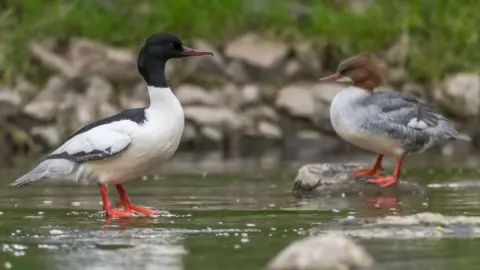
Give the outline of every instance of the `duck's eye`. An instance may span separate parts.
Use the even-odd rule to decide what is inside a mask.
[[[339,73],[343,75],[347,73],[348,72],[352,71],[354,68],[355,67],[350,66],[346,66],[348,67],[343,68]]]
[[[171,48],[175,48],[175,44],[172,42],[170,42],[169,45]]]

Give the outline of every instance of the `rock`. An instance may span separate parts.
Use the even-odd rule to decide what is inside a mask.
[[[408,59],[409,54],[410,40],[408,32],[402,31],[402,33],[396,41],[389,47],[385,53],[385,57],[384,57],[389,64],[394,65],[398,65],[404,67]]]
[[[175,94],[177,98],[183,106],[192,105],[198,105],[217,106],[219,102],[214,98],[212,94],[205,89],[199,86],[190,84],[182,84],[176,88]]]
[[[310,117],[314,114],[315,110],[315,104],[311,94],[306,87],[299,85],[288,85],[280,90],[279,94],[276,101],[276,105],[278,108],[286,110],[290,115],[298,117]]]
[[[449,77],[445,80],[443,88],[439,91],[435,91],[435,98],[441,102],[442,104],[446,106],[456,114],[465,117],[478,115],[480,111],[480,77],[478,74],[470,73],[461,73]]]
[[[197,134],[195,127],[190,123],[186,122],[185,125],[184,130],[182,136],[182,142],[189,142],[195,139],[195,138]]]
[[[308,140],[320,140],[322,137],[323,136],[319,133],[313,130],[300,130],[297,132],[297,136],[299,139]]]
[[[298,61],[294,60],[290,60],[285,64],[284,71],[285,77],[289,79],[296,77],[302,72],[302,67]]]
[[[31,128],[30,133],[34,136],[36,136],[40,138],[46,143],[48,147],[52,148],[58,146],[62,141],[61,135],[60,134],[56,126],[54,125],[50,125],[46,126],[38,126]]]
[[[317,126],[321,127],[330,125],[329,114],[330,106],[331,102],[336,94],[343,90],[344,86],[336,83],[317,83],[313,84],[309,83],[303,83],[291,85],[281,89],[276,101],[276,105],[277,107],[286,111],[291,115],[295,117],[300,117],[307,118],[313,121]]]
[[[17,114],[20,110],[21,102],[22,104],[22,99],[19,93],[15,91],[11,90],[6,87],[4,87],[0,86],[0,119],[9,116]]]
[[[131,108],[139,108],[148,106],[149,102],[149,99],[147,86],[144,82],[140,82],[133,87],[132,90],[128,89],[129,90],[120,91],[124,94],[121,94],[119,98],[119,102],[122,108],[128,109]],[[127,93],[127,92],[131,92],[132,93]]]
[[[317,83],[311,86],[310,86],[313,96],[317,102],[319,102],[330,105],[336,95],[344,89],[345,87],[344,85],[337,83]]]
[[[21,96],[22,104],[23,105],[27,100],[31,100],[35,95],[37,93],[37,89],[35,85],[34,85],[23,77],[16,77],[15,80],[14,84],[13,91],[17,93]]]
[[[250,77],[243,64],[239,61],[232,61],[225,67],[225,72],[229,78],[233,81],[237,83],[246,83],[250,81]]]
[[[29,46],[29,50],[31,55],[42,63],[42,65],[48,68],[60,73],[67,78],[71,79],[77,77],[78,73],[77,69],[72,65],[69,60],[61,56],[56,54],[52,51],[45,45],[38,42],[32,42]]]
[[[346,236],[369,239],[423,239],[427,238],[438,239],[441,237],[472,238],[476,238],[480,236],[480,217],[458,216],[444,216],[437,213],[424,212],[411,215],[402,216],[388,216],[377,218],[370,218],[366,217],[340,220],[331,224],[326,224],[320,227],[310,229],[310,234],[321,234],[327,231],[331,233],[338,233]]]
[[[212,57],[192,57],[188,58],[184,69],[183,70],[185,76],[204,74],[211,75],[219,75],[224,73],[224,68],[225,64],[222,55],[210,44],[206,40],[200,39],[195,39],[192,43],[192,47],[196,49],[208,51],[212,52],[215,55]]]
[[[374,264],[374,260],[363,247],[357,244],[351,239],[340,234],[329,233],[329,234],[308,237],[294,242],[281,251],[266,267],[267,270],[336,270],[363,269],[370,267]]]
[[[278,122],[280,119],[280,117],[274,109],[266,105],[258,105],[260,106],[251,107],[243,111],[243,115],[250,118],[254,119],[255,121],[264,120],[265,120],[273,122]]]
[[[364,168],[369,166],[368,164],[354,163],[346,163],[342,164],[332,163],[325,163],[323,164],[308,164],[301,167],[298,172],[294,182],[293,193],[296,197],[323,196],[331,196],[369,194],[379,194],[383,193],[387,194],[398,191],[411,194],[423,194],[426,189],[417,184],[400,180],[398,185],[394,185],[387,188],[381,188],[376,185],[366,182],[366,179],[356,179],[349,177],[349,173],[359,168]]]
[[[131,82],[138,79],[139,77],[137,70],[137,58],[135,53],[130,51],[116,48],[94,41],[84,38],[74,38],[70,40],[69,47],[67,54],[71,64],[76,71],[76,76],[86,77],[95,75],[106,79],[111,82]]]
[[[252,105],[259,104],[262,100],[262,93],[259,85],[253,84],[247,84],[240,90],[242,97],[243,105]]]
[[[75,109],[75,120],[74,129],[78,129],[83,126],[97,119],[98,112],[97,109],[97,104],[92,102],[85,96],[83,96],[77,95],[75,105],[74,103]]]
[[[103,102],[107,102],[112,100],[113,93],[114,91],[113,87],[111,83],[102,78],[97,76],[94,76],[87,79],[88,87],[87,85],[86,93],[87,97],[99,103]]]
[[[228,83],[224,85],[219,89],[213,92],[213,94],[218,102],[224,107],[228,108],[234,111],[239,111],[240,108],[243,103],[242,96],[242,95],[240,91],[236,85],[231,83]]]
[[[23,109],[24,113],[36,119],[44,121],[49,121],[53,119],[57,113],[57,111],[65,96],[69,89],[67,83],[62,77],[54,76],[48,80],[43,90],[29,103]]]
[[[227,45],[225,51],[225,55],[230,58],[243,61],[258,68],[267,69],[271,69],[277,66],[284,61],[289,52],[289,47],[284,43],[267,39],[261,35],[253,33],[248,33],[234,40]]]
[[[426,212],[411,215],[405,216],[389,216],[382,218],[376,219],[375,225],[382,225],[405,226],[419,225],[428,226],[440,226],[463,225],[473,225],[480,226],[480,217],[458,216],[444,216],[440,214],[436,213]]]
[[[189,106],[184,109],[185,118],[200,126],[226,126],[230,128],[236,129],[240,127],[241,122],[238,116],[231,110],[227,108],[216,108],[201,106]]]
[[[258,128],[259,134],[267,138],[276,139],[281,139],[282,135],[282,132],[280,128],[276,125],[270,122],[265,121],[261,121],[258,126]]]
[[[98,112],[95,118],[98,119],[100,119],[108,117],[113,115],[119,112],[119,111],[116,106],[115,106],[108,102],[103,102],[98,105]]]
[[[205,126],[201,128],[200,132],[204,137],[213,141],[217,143],[220,143],[223,137],[223,133],[222,130],[217,127],[211,126]]]
[[[399,68],[390,68],[388,71],[388,78],[389,82],[395,85],[401,84],[408,80],[408,73],[406,69],[402,67],[397,67]]]
[[[349,0],[345,2],[347,6],[350,11],[359,15],[365,14],[369,8],[373,6],[375,2],[374,0]]]
[[[302,42],[295,46],[294,47],[294,52],[299,64],[302,68],[304,73],[314,76],[319,76],[322,70],[322,66],[319,55],[317,53],[313,42],[306,41],[308,42]]]

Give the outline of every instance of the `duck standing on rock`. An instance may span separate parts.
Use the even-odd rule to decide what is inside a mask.
[[[352,85],[347,87],[335,96],[330,106],[330,119],[333,127],[341,138],[361,148],[377,153],[378,157],[371,168],[361,168],[350,174],[359,177],[376,176],[368,181],[377,184],[381,187],[386,187],[396,183],[400,175],[400,170],[405,154],[419,153],[450,140],[471,140],[468,136],[460,133],[454,129],[448,119],[432,110],[428,105],[419,102],[413,97],[404,93],[396,92],[373,92],[376,87],[386,84],[386,68],[375,54],[368,52],[363,52],[341,62],[335,74],[320,79],[320,81],[336,81],[347,76],[352,81]],[[384,155],[396,155],[396,165],[392,176],[380,176],[382,168],[381,164]]]
[[[126,110],[110,117],[93,122],[77,131],[63,144],[33,169],[9,185],[13,187],[25,186],[41,179],[47,179],[88,184],[98,184],[103,204],[103,209],[109,217],[125,217],[132,216],[136,213],[149,215],[158,214],[159,210],[133,205],[122,184],[151,172],[160,164],[170,158],[176,150],[180,142],[184,127],[184,113],[181,105],[167,84],[165,73],[165,65],[168,59],[204,55],[214,55],[210,52],[197,50],[184,46],[180,39],[174,35],[163,33],[156,33],[149,37],[140,51],[138,57],[138,70],[148,85],[148,92],[150,100],[150,106],[146,108],[138,108]],[[125,210],[113,209],[107,195],[107,184],[114,184],[120,195],[120,203]]]

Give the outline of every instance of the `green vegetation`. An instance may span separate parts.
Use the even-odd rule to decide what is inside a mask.
[[[166,31],[178,34],[183,38],[194,37],[203,37],[214,43],[222,43],[245,31],[252,30],[261,31],[291,41],[302,39],[309,39],[321,42],[328,41],[334,49],[335,57],[342,57],[364,50],[381,50],[396,40],[403,32],[409,36],[409,56],[408,67],[415,79],[438,78],[446,73],[458,70],[477,70],[477,63],[480,63],[479,40],[479,19],[480,1],[468,0],[445,1],[441,0],[378,0],[366,12],[358,14],[342,5],[334,4],[348,1],[320,0],[121,0],[26,0],[20,1],[4,0],[0,12],[0,38],[7,50],[3,65],[8,67],[12,60],[25,59],[27,45],[29,40],[46,36],[53,36],[63,39],[73,35],[81,35],[114,44],[136,48],[151,32]],[[293,4],[307,6],[307,16],[295,16]]]

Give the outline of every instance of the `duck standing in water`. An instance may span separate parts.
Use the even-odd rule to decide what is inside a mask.
[[[368,181],[377,184],[382,187],[386,187],[396,183],[400,175],[400,170],[405,154],[421,153],[430,148],[451,140],[471,140],[468,136],[460,133],[452,127],[451,123],[443,116],[433,111],[428,105],[420,103],[412,96],[398,92],[373,92],[376,87],[386,84],[385,67],[378,57],[372,53],[364,52],[342,61],[335,74],[320,79],[320,81],[336,81],[347,76],[352,81],[352,85],[347,87],[335,96],[330,106],[330,119],[333,127],[341,138],[361,148],[377,153],[378,157],[371,168],[361,168],[350,174],[359,177],[376,176]],[[380,176],[382,169],[381,163],[384,155],[396,155],[396,165],[392,176]]]
[[[125,217],[132,216],[136,213],[148,215],[158,214],[159,210],[133,205],[122,184],[151,172],[174,154],[180,142],[184,127],[184,114],[181,105],[167,84],[165,73],[165,65],[168,59],[204,55],[214,55],[210,52],[191,49],[185,46],[178,37],[164,33],[156,33],[148,38],[139,53],[137,63],[139,72],[147,84],[150,102],[150,106],[146,108],[129,109],[107,118],[96,121],[80,129],[63,144],[33,169],[13,182],[10,186],[15,187],[25,186],[41,179],[46,179],[87,184],[98,184],[103,204],[103,209],[109,217]],[[107,188],[109,184],[115,185],[120,197],[120,202],[124,210],[113,209],[107,195]]]

